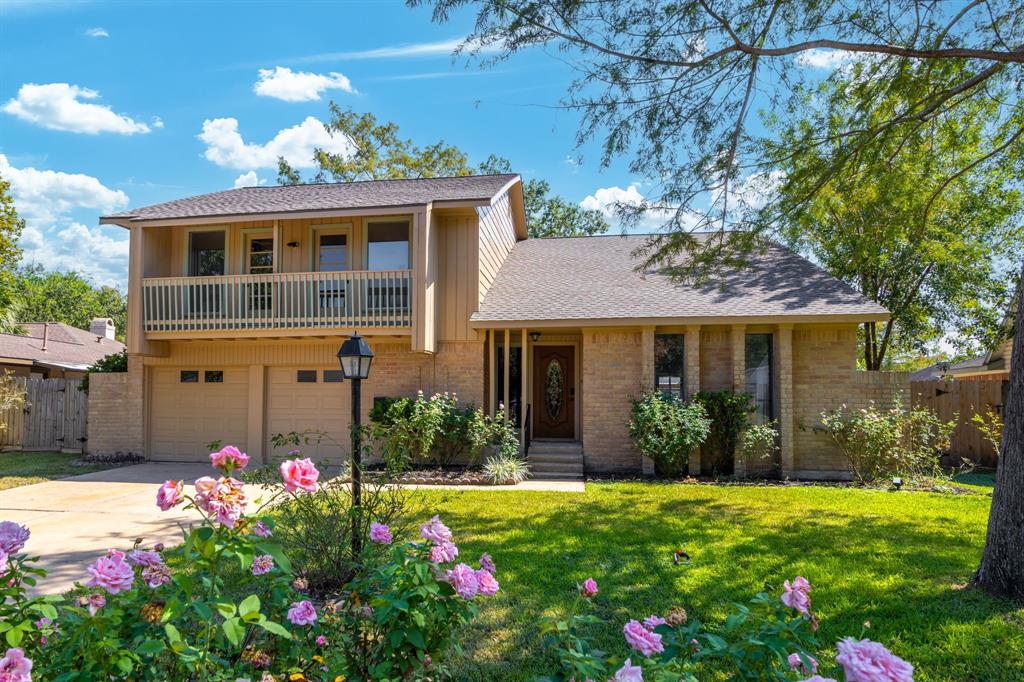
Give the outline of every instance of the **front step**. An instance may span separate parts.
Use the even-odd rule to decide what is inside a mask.
[[[541,441],[532,442],[528,456],[531,472],[531,477],[536,480],[561,480],[578,481],[583,480],[583,457],[582,444],[574,441]]]

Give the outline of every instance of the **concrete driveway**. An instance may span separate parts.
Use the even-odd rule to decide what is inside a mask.
[[[32,533],[25,550],[31,556],[39,555],[50,575],[38,586],[41,593],[58,593],[71,587],[75,580],[84,582],[89,576],[85,568],[110,547],[128,551],[136,538],[142,538],[144,548],[150,548],[157,542],[175,544],[181,541],[181,524],[188,524],[199,517],[194,510],[186,512],[178,508],[163,513],[155,504],[157,486],[168,479],[184,479],[190,493],[190,482],[201,476],[214,474],[208,464],[190,464],[148,463],[97,472],[0,491],[0,520],[11,520],[28,527]]]

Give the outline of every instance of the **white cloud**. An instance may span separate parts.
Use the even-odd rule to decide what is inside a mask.
[[[154,116],[152,120],[152,124],[154,128],[160,129],[164,128],[164,123],[160,117]]]
[[[105,38],[109,37],[109,33],[105,28],[99,27],[94,27],[86,30],[85,33],[86,36],[94,38]]]
[[[349,60],[382,59],[441,56],[449,56],[465,42],[465,38],[453,38],[448,40],[418,43],[409,43],[355,51],[325,53],[289,58],[283,60],[294,64]],[[469,50],[478,49],[482,53],[491,53],[501,49],[501,44],[481,46],[477,43],[470,43],[465,47]]]
[[[600,211],[608,221],[614,224],[619,221],[615,210],[619,205],[634,207],[644,206],[647,201],[646,197],[639,191],[640,183],[634,182],[624,189],[618,186],[600,188],[580,202],[580,206],[585,209]],[[636,225],[637,228],[651,230],[662,227],[670,217],[674,214],[673,210],[661,208],[648,208]]]
[[[337,72],[322,74],[292,70],[286,67],[277,66],[273,69],[259,69],[259,78],[253,89],[256,94],[271,97],[290,102],[314,101],[319,100],[322,92],[329,89],[338,89],[350,93],[356,92],[347,76]]]
[[[255,170],[251,170],[238,176],[235,180],[233,185],[234,189],[246,187],[262,186],[267,184],[267,179],[260,179]]]
[[[351,143],[345,136],[332,137],[319,119],[309,116],[301,124],[279,131],[271,140],[264,144],[246,143],[238,131],[238,121],[234,118],[221,118],[203,121],[202,133],[197,137],[207,145],[204,155],[207,159],[220,166],[241,169],[277,168],[278,157],[284,157],[294,168],[310,168],[316,166],[312,152],[318,148],[337,154],[347,154],[353,150]]]
[[[109,212],[126,207],[129,199],[124,192],[106,187],[96,178],[88,175],[36,169],[31,167],[17,168],[11,165],[5,155],[0,154],[0,174],[9,181],[16,210],[27,223],[20,240],[26,263],[38,263],[49,269],[70,270],[81,272],[98,283],[124,288],[127,276],[128,248],[127,236],[121,228],[100,227],[90,228],[71,219],[72,210],[85,209],[100,212]]]
[[[4,111],[19,118],[46,128],[71,132],[93,134],[108,132],[128,135],[151,132],[146,124],[138,122],[127,116],[113,112],[109,106],[80,101],[99,98],[97,91],[66,83],[33,84],[29,83],[21,86],[16,97],[7,102],[3,107]]]
[[[107,212],[128,206],[128,198],[124,191],[107,188],[96,178],[88,175],[36,169],[31,167],[17,168],[11,166],[6,156],[0,153],[0,174],[10,181],[16,209],[21,216],[31,223],[48,226],[67,216],[73,208],[84,208]]]
[[[785,171],[777,170],[753,173],[737,181],[731,191],[730,202],[738,202],[740,207],[752,210],[758,210],[764,207],[774,196],[786,177]]]
[[[827,49],[819,49],[817,48],[798,53],[795,58],[795,62],[799,65],[803,67],[832,70],[846,65],[855,59],[855,53],[843,50]]]

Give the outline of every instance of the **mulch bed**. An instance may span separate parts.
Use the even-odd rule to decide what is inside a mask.
[[[411,484],[442,485],[506,485],[493,483],[482,471],[469,469],[439,469],[414,470],[403,473],[394,478],[393,482]],[[373,476],[373,472],[367,472],[366,476]]]

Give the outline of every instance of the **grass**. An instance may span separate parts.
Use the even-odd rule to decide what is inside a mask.
[[[483,601],[479,619],[461,639],[465,652],[455,662],[454,680],[528,680],[553,669],[553,661],[544,651],[537,632],[538,617],[565,610],[574,600],[576,584],[593,575],[602,589],[595,606],[608,625],[594,630],[594,642],[603,650],[625,654],[620,628],[629,617],[643,617],[679,605],[703,622],[721,623],[731,602],[745,601],[767,585],[777,592],[783,580],[800,574],[812,581],[814,606],[821,618],[822,661],[831,665],[836,640],[861,633],[864,620],[872,622],[866,636],[883,643],[916,666],[917,680],[1024,680],[1024,608],[992,598],[966,586],[982,551],[991,494],[972,492],[960,495],[818,486],[787,487],[589,483],[585,494],[496,491],[423,490],[416,493],[417,515],[439,513],[456,534],[462,560],[473,561],[488,550],[497,562],[502,590],[494,599]],[[673,566],[670,555],[681,546],[694,557],[690,566]],[[984,479],[965,481],[989,492]]]
[[[72,464],[82,455],[53,452],[24,452],[17,451],[0,453],[0,490],[8,489],[91,472],[109,468],[110,465],[97,464],[80,466]]]

